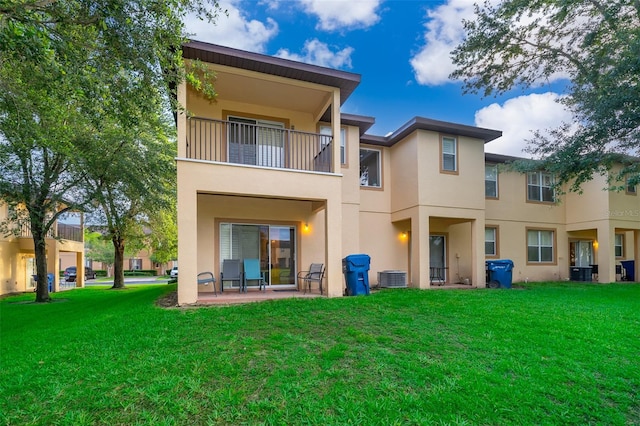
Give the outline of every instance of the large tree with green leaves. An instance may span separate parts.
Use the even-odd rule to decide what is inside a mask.
[[[133,126],[176,106],[168,104],[175,99],[170,90],[182,79],[197,80],[197,72],[185,71],[179,47],[184,40],[183,18],[191,11],[212,21],[219,10],[216,0],[171,0],[160,2],[153,0],[88,1],[80,0],[9,0],[0,4],[0,198],[24,212],[34,240],[38,280],[36,302],[48,301],[45,239],[59,215],[69,210],[82,210],[96,199],[96,189],[83,185],[91,171],[94,178],[102,172],[105,177],[118,171],[106,167],[100,170],[89,170],[87,166],[121,158],[125,150],[129,154],[137,141],[121,138],[115,143],[111,132]],[[212,85],[198,85],[208,95],[213,94]]]
[[[466,38],[452,53],[457,69],[451,77],[464,80],[465,91],[484,95],[501,94],[518,87],[531,87],[562,77],[568,78],[567,95],[560,100],[574,114],[575,120],[545,134],[538,132],[529,143],[528,151],[543,160],[543,166],[556,174],[559,185],[570,183],[570,190],[577,190],[596,173],[609,174],[612,184],[628,180],[630,184],[640,184],[640,164],[634,156],[640,155],[640,17],[640,3],[636,0],[502,0],[485,2],[475,8],[475,19],[465,22]],[[616,164],[622,164],[622,169],[613,169]]]
[[[145,230],[148,226],[148,218],[157,212],[169,208],[171,203],[175,203],[175,160],[176,150],[175,139],[165,136],[171,133],[170,116],[159,114],[154,117],[149,116],[126,127],[122,127],[117,123],[110,123],[110,131],[101,133],[107,145],[121,146],[118,157],[112,159],[94,158],[87,166],[87,185],[95,190],[95,198],[98,208],[92,215],[95,221],[105,225],[104,235],[112,241],[114,252],[114,279],[113,288],[124,288],[124,262],[125,250],[128,245],[133,249],[139,250],[146,244]]]

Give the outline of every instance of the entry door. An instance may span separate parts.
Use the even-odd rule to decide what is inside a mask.
[[[295,284],[296,273],[295,254],[295,228],[286,226],[270,226],[270,264],[271,268],[270,275],[270,283],[274,286],[290,286]]]
[[[429,240],[430,246],[430,262],[431,276],[438,280],[447,281],[446,258],[446,240],[444,235],[431,235]]]
[[[26,257],[26,290],[34,289],[36,284],[35,280],[34,280],[33,276],[37,274],[36,263],[34,257]]]
[[[593,264],[593,241],[576,241],[575,243],[571,243],[575,246],[575,266],[582,267],[587,267]]]

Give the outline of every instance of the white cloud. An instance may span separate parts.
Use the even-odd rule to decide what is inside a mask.
[[[382,0],[352,0],[348,1],[334,0],[301,0],[301,3],[306,13],[318,16],[319,21],[317,28],[321,30],[330,31],[345,29],[365,28],[376,24],[380,18],[376,12]]]
[[[267,18],[266,22],[248,19],[245,15],[236,5],[236,1],[220,2],[220,8],[228,10],[228,15],[220,14],[216,22],[212,24],[189,15],[185,21],[187,31],[192,39],[260,53],[265,53],[265,44],[278,33],[278,25],[272,18]]]
[[[451,60],[450,53],[464,38],[464,29],[462,21],[474,18],[474,4],[478,0],[449,0],[447,3],[427,12],[428,21],[425,25],[425,32],[424,36],[425,44],[419,52],[410,61],[414,71],[417,82],[424,85],[437,85],[449,82],[449,75],[455,68]]]
[[[448,76],[455,70],[450,54],[465,38],[463,20],[475,20],[474,5],[479,0],[449,0],[444,4],[426,12],[428,20],[425,25],[424,44],[420,50],[410,61],[414,71],[417,82],[424,85],[440,85],[451,81]],[[564,70],[560,70],[538,82],[540,85],[567,78],[569,74]],[[523,16],[518,24],[527,26],[542,16],[538,14]],[[565,49],[571,44],[568,38],[563,40],[556,40],[557,46]],[[499,0],[488,0],[490,4],[496,4]],[[546,25],[552,26],[543,18],[542,22]],[[584,18],[578,20],[584,27]],[[531,36],[535,37],[535,30]],[[574,22],[577,27],[580,23]],[[528,46],[522,46],[526,50]]]
[[[475,117],[475,124],[479,127],[502,130],[503,136],[485,145],[485,150],[489,152],[520,157],[529,157],[523,152],[528,140],[532,140],[533,132],[538,130],[542,131],[557,127],[563,122],[573,122],[571,113],[567,111],[563,105],[557,102],[561,95],[551,92],[540,94],[532,94],[509,99],[502,105],[494,103],[476,112]]]
[[[351,46],[338,51],[332,52],[327,44],[319,41],[318,39],[312,39],[305,42],[302,55],[290,52],[286,49],[280,49],[275,56],[296,61],[334,68],[352,68],[351,55],[354,50]]]

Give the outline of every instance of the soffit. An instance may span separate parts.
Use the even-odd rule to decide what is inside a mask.
[[[198,59],[207,63],[216,64],[272,76],[281,77],[340,89],[340,103],[344,103],[360,82],[361,75],[318,66],[226,47],[192,40],[183,45],[183,58],[188,59]]]
[[[300,111],[311,113],[317,116],[326,105],[331,95],[330,91],[302,85],[293,85],[284,81],[260,78],[260,74],[254,73],[238,74],[218,69],[214,65],[213,68],[216,73],[215,89],[220,99],[237,102],[261,105],[280,109]]]

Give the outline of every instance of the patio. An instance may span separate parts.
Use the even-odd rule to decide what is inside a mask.
[[[217,296],[212,292],[198,292],[198,298],[197,305],[226,305],[248,303],[272,300],[294,298],[308,298],[327,297],[320,295],[318,289],[312,289],[312,292],[305,293],[294,289],[288,290],[275,290],[269,289],[262,291],[250,288],[246,293],[241,293],[236,289],[229,289],[222,293],[218,292]]]

